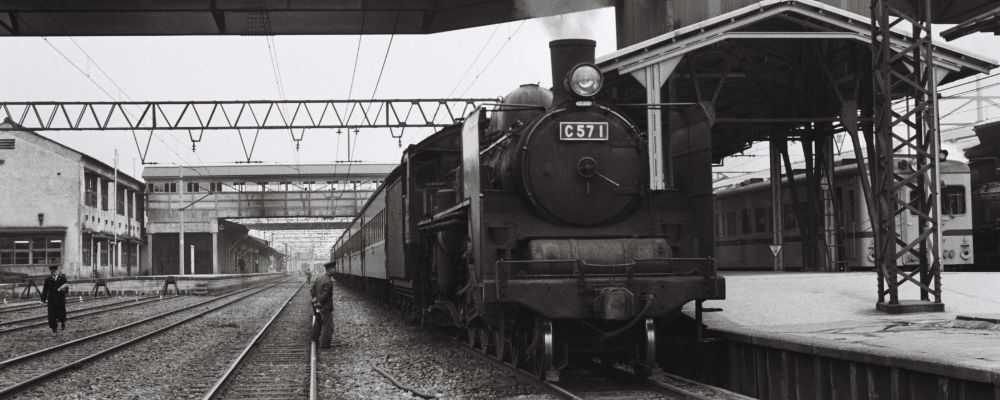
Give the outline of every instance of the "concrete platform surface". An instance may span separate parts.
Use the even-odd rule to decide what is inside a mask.
[[[709,329],[722,333],[728,339],[788,350],[907,369],[984,382],[1000,382],[1000,325],[984,320],[958,320],[958,316],[981,316],[986,320],[1000,313],[1000,273],[950,272],[942,276],[944,312],[904,314],[887,314],[876,310],[877,277],[873,273],[726,273],[727,300],[705,302],[705,307],[722,307],[722,312],[706,313],[705,322]],[[900,299],[919,299],[919,293],[911,286],[901,293]],[[685,310],[690,314],[694,307]]]

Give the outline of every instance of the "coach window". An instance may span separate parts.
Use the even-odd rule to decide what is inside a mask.
[[[966,214],[965,187],[959,185],[943,186],[941,198],[943,214]]]
[[[723,219],[721,214],[720,213],[716,213],[715,215],[715,219],[717,236],[724,237],[726,236],[723,227]]]
[[[736,233],[736,228],[738,225],[738,219],[736,211],[731,211],[726,213],[726,228],[727,236],[729,236]]]
[[[742,211],[741,216],[742,233],[747,234],[752,233],[751,217],[749,208]]]
[[[767,232],[768,213],[766,208],[762,207],[759,207],[754,209],[754,222],[755,232]]]
[[[788,204],[783,205],[784,213],[784,218],[783,218],[785,230],[792,230],[796,229],[797,225],[796,219],[795,206]]]

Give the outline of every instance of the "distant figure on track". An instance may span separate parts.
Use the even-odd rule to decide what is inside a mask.
[[[332,261],[325,264],[326,273],[318,276],[310,291],[312,298],[315,317],[312,329],[312,340],[316,342],[319,348],[329,348],[331,344],[332,336],[334,330],[333,315],[333,298],[332,294],[333,288],[332,275],[337,262]]]
[[[50,265],[50,276],[45,279],[41,296],[43,304],[47,304],[48,318],[48,324],[53,333],[57,332],[57,321],[63,330],[65,330],[66,312],[65,302],[66,294],[69,289],[69,284],[64,274],[59,273],[57,265]]]
[[[311,283],[312,274],[310,270],[305,270],[304,273],[306,275],[307,279],[307,283]]]

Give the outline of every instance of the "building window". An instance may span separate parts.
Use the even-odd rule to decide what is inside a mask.
[[[117,191],[116,214],[121,215],[125,215],[127,206],[126,199],[126,190],[123,188],[119,188]]]
[[[98,177],[92,174],[85,174],[85,206],[97,208],[98,188]]]
[[[109,211],[109,203],[108,184],[107,180],[100,179],[100,183],[103,185],[103,189],[105,189],[101,191],[101,209],[105,211]]]
[[[213,192],[222,192],[223,190],[223,186],[221,182],[211,182],[210,185],[210,191]]]
[[[108,243],[104,241],[97,241],[97,245],[100,261],[100,266],[108,266],[108,253],[109,255],[108,247]]]
[[[38,265],[61,264],[62,250],[62,238],[57,236],[36,236],[32,237],[12,237],[0,238],[0,264],[11,265]]]
[[[194,193],[201,191],[200,190],[200,184],[196,182],[188,182],[186,188],[187,186],[187,192]]]
[[[92,259],[93,255],[92,248],[92,235],[90,234],[84,233],[82,237],[82,264],[86,266],[92,265]]]
[[[965,190],[964,186],[956,185],[949,185],[942,188],[941,200],[942,202],[942,213],[950,215],[961,214],[965,214],[966,212]]]
[[[176,193],[177,191],[177,186],[176,182],[171,182],[169,183],[164,183],[163,190],[165,192],[172,193]]]

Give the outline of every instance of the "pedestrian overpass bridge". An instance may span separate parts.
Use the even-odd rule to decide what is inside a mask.
[[[354,217],[396,164],[332,163],[328,164],[247,164],[180,166],[147,166],[142,173],[147,185],[146,217],[147,260],[157,273],[224,273],[235,272],[245,245],[251,242],[246,236],[246,229],[267,230],[308,230],[341,228]],[[185,269],[179,270],[179,260],[185,258]]]

